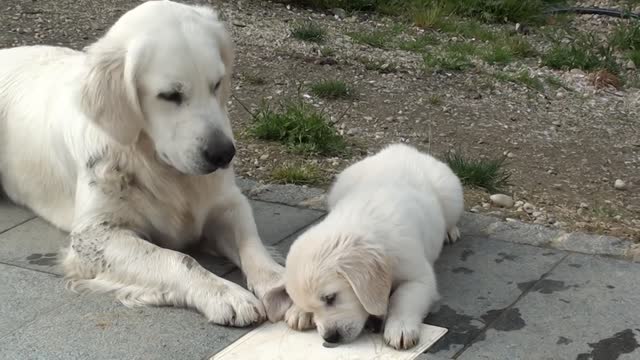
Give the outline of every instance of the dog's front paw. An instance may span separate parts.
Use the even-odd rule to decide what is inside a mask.
[[[262,302],[266,310],[268,318],[271,322],[276,322],[282,320],[286,312],[293,303],[286,292],[283,278],[284,268],[277,264],[271,268],[263,270],[256,275],[247,278],[247,283],[248,287]]]
[[[304,311],[300,308],[294,304],[286,312],[284,317],[285,321],[290,328],[296,330],[301,331],[309,329],[315,328],[315,323],[313,319],[313,314]]]
[[[266,316],[265,310],[261,301],[255,297],[252,293],[241,287],[231,282],[226,282],[222,284],[217,284],[213,287],[196,293],[196,307],[206,316],[208,320],[216,324],[228,326],[243,327],[262,322],[265,320]]]
[[[385,325],[384,334],[384,341],[390,346],[398,350],[405,350],[414,347],[419,342],[420,334],[420,324],[409,321],[398,319],[388,319]]]
[[[458,241],[460,237],[460,232],[457,226],[453,227],[447,231],[447,235],[445,241],[446,244],[452,244]]]
[[[262,269],[256,274],[251,275],[247,274],[247,286],[258,298],[262,299],[269,293],[278,288],[283,286],[283,281],[284,269],[282,266],[275,264],[274,266]]]

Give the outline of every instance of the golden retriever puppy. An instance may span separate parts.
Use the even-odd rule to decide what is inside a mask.
[[[432,305],[439,297],[433,265],[440,253],[445,239],[452,242],[458,239],[459,233],[456,224],[463,210],[463,193],[460,181],[447,165],[407,145],[397,144],[388,147],[379,153],[353,165],[339,175],[329,194],[329,213],[325,219],[301,235],[292,246],[287,258],[285,274],[286,290],[294,303],[284,317],[291,328],[302,329],[316,325],[321,336],[329,343],[348,342],[354,340],[361,332],[370,316],[384,318],[384,340],[395,349],[409,349],[419,342],[420,326]]]

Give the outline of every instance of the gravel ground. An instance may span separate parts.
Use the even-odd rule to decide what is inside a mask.
[[[524,62],[498,68],[479,63],[474,69],[463,72],[428,72],[423,70],[421,55],[399,50],[384,50],[354,43],[347,32],[392,26],[393,20],[366,15],[342,18],[338,16],[262,1],[226,1],[214,3],[222,12],[234,37],[238,53],[234,85],[236,98],[251,109],[265,99],[274,103],[302,91],[305,100],[329,114],[337,129],[347,137],[355,149],[353,158],[300,157],[278,144],[255,140],[246,131],[251,123],[250,115],[234,100],[229,107],[240,145],[236,165],[239,174],[267,182],[275,165],[297,161],[317,164],[322,170],[325,182],[356,158],[375,151],[387,143],[401,141],[441,154],[453,149],[477,156],[497,157],[506,154],[512,175],[510,193],[518,203],[513,209],[505,210],[489,205],[489,194],[472,188],[467,191],[467,207],[473,211],[558,227],[617,236],[640,241],[640,131],[638,116],[640,111],[640,89],[628,87],[622,89],[594,88],[590,75],[578,70],[560,72]],[[140,2],[128,0],[99,1],[95,0],[3,0],[0,9],[0,47],[37,44],[63,45],[79,49],[96,39],[123,13]],[[544,92],[533,91],[521,85],[496,80],[493,72],[518,68],[528,69],[539,77],[557,76],[572,90],[545,88]],[[353,85],[358,95],[354,99],[327,102],[307,94],[308,84],[319,79],[342,79]],[[335,55],[323,56],[319,46],[292,39],[289,30],[292,24],[309,18],[328,29],[328,38],[324,45],[334,49]],[[619,20],[588,16],[575,19],[571,25],[586,31],[599,31],[604,38]],[[366,69],[363,58],[396,67],[397,71],[386,74]],[[548,46],[534,32],[529,39],[537,48]],[[614,183],[618,178],[626,183],[626,190],[615,190]],[[412,28],[407,37],[418,35],[421,30]],[[263,84],[255,84],[257,76],[265,80]],[[446,40],[448,36],[436,34]]]

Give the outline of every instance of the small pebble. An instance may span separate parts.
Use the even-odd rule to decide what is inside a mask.
[[[614,183],[614,188],[618,190],[626,190],[627,186],[625,182],[624,181],[620,179],[616,179]]]
[[[631,70],[636,69],[636,66],[633,60],[629,60],[626,64],[626,69]]]
[[[535,208],[533,204],[526,202],[523,206],[523,210],[528,213],[530,214],[534,212],[535,210]]]
[[[494,194],[490,196],[490,198],[491,202],[496,205],[501,207],[510,208],[514,206],[514,201],[510,196],[503,194]]]
[[[522,207],[524,204],[524,202],[520,200],[519,200],[515,202],[514,206],[518,207]]]

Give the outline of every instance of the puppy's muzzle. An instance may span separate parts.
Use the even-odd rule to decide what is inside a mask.
[[[335,331],[329,332],[323,335],[323,338],[326,342],[331,343],[338,343],[342,340],[342,336],[340,334],[337,330],[333,330]]]

